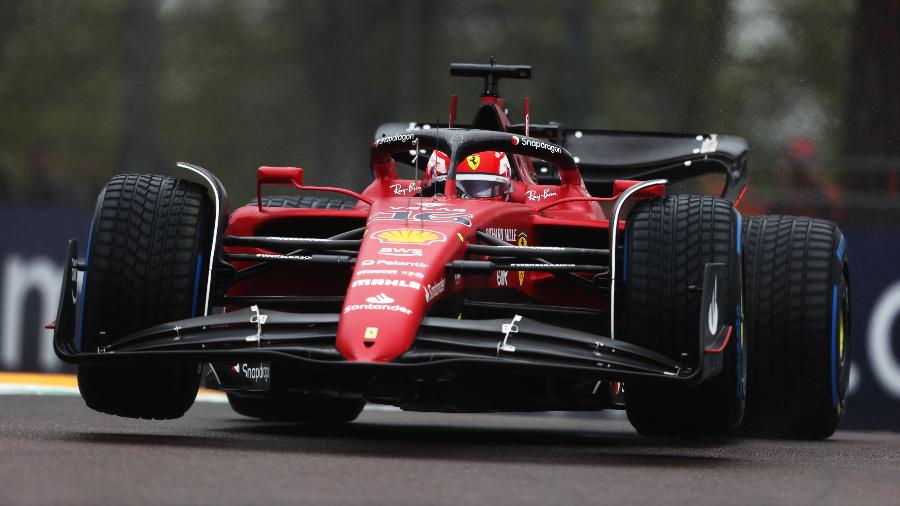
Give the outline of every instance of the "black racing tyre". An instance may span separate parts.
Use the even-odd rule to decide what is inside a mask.
[[[197,315],[205,286],[204,258],[208,255],[211,238],[211,201],[201,185],[173,178],[153,175],[120,175],[112,178],[98,198],[86,256],[87,268],[83,282],[82,304],[83,316],[78,339],[81,350],[96,350],[132,332],[157,324]],[[83,365],[78,367],[79,389],[87,405],[97,411],[133,418],[168,419],[181,417],[195,400],[200,380],[200,364],[150,364],[121,366]]]
[[[365,399],[350,399],[307,397],[273,398],[255,397],[246,397],[230,393],[226,395],[232,408],[236,413],[249,417],[272,421],[315,423],[345,423],[353,421],[358,417],[365,405]]]
[[[738,214],[727,200],[695,195],[676,195],[639,202],[631,212],[626,227],[623,273],[624,289],[624,339],[682,362],[687,367],[692,367],[704,358],[698,356],[703,274],[706,263],[722,263],[726,265],[725,286],[733,287],[736,299],[740,285],[739,237]],[[627,416],[635,429],[644,436],[687,437],[726,434],[734,430],[742,420],[745,404],[744,380],[746,371],[741,339],[735,334],[723,352],[723,369],[719,375],[691,388],[673,388],[641,383],[625,383]],[[729,310],[734,317],[738,335],[740,314]]]
[[[340,210],[351,209],[355,207],[358,202],[354,199],[350,199],[335,197],[301,196],[297,196],[275,195],[276,196],[267,196],[262,198],[262,206],[267,207],[294,208],[327,209],[335,209]],[[247,203],[248,206],[257,206],[257,202],[255,199]]]
[[[850,331],[850,290],[849,267],[845,239],[836,224],[820,219],[786,216],[759,216],[747,219],[743,232],[745,285],[745,328],[751,359],[748,374],[748,408],[742,431],[752,435],[809,439],[822,439],[833,435],[845,411],[850,369],[851,336]]]

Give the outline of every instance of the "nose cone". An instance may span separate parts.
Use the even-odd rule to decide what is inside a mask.
[[[463,245],[457,236],[459,225],[454,223],[424,223],[416,221],[375,220],[368,224],[344,303],[338,328],[336,347],[348,361],[389,362],[407,351],[414,341],[422,318],[430,305],[446,293],[445,263],[462,255]]]

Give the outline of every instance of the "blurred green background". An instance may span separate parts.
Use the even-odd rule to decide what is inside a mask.
[[[534,122],[558,121],[569,127],[729,133],[746,137],[751,145],[749,207],[769,212],[810,191],[820,214],[842,221],[884,221],[884,211],[900,217],[900,99],[900,2],[889,0],[582,1],[394,0],[389,1],[3,0],[0,13],[0,200],[14,204],[89,205],[110,174],[125,172],[177,173],[173,162],[186,159],[220,174],[236,204],[252,197],[256,166],[278,164],[303,166],[309,182],[362,188],[368,181],[368,147],[376,126],[385,121],[447,121],[448,95],[459,94],[461,122],[472,116],[481,84],[478,80],[450,79],[449,62],[487,62],[492,55],[501,63],[534,65],[533,82],[504,81],[501,88],[514,121],[520,120],[520,98],[530,96]],[[784,176],[791,159],[803,156],[800,178]],[[789,142],[799,136],[809,141],[796,153]]]

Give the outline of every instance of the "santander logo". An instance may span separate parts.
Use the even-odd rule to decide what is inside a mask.
[[[365,300],[369,303],[374,304],[390,304],[396,301],[382,292],[375,296],[369,297]]]

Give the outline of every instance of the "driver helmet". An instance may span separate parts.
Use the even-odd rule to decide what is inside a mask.
[[[485,151],[468,155],[457,167],[456,178],[457,194],[464,198],[507,200],[511,185],[510,177],[511,173],[509,159],[505,153],[493,151]],[[449,156],[441,151],[435,150],[430,157],[426,169],[426,186],[447,180],[450,161]]]

